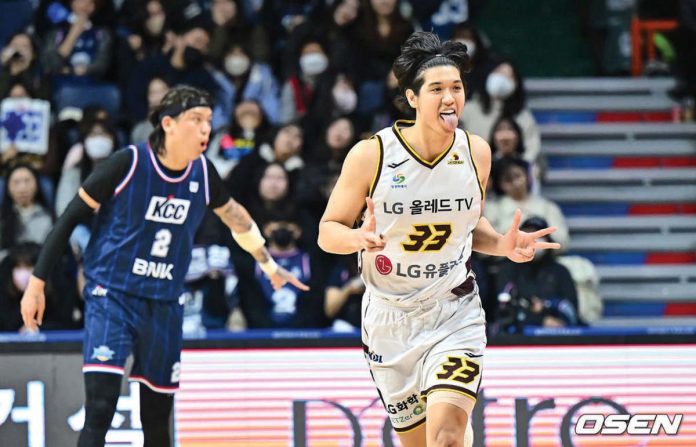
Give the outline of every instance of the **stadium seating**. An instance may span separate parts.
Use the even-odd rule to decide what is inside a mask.
[[[560,205],[567,218],[571,234],[570,253],[585,256],[594,262],[601,279],[600,292],[604,299],[604,318],[598,325],[618,324],[631,325],[684,323],[693,324],[696,320],[696,123],[672,123],[671,114],[672,104],[665,91],[673,86],[673,80],[657,79],[540,79],[527,81],[531,107],[541,125],[543,148],[548,166],[542,194]]]

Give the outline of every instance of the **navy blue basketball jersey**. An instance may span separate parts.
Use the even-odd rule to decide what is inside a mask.
[[[158,166],[155,153],[147,144],[128,147],[134,152],[131,167],[126,176],[117,187],[111,199],[101,204],[86,252],[84,269],[86,278],[106,289],[113,289],[135,296],[161,300],[177,300],[183,291],[183,282],[190,262],[194,235],[205,213],[209,199],[207,163],[203,155],[188,165],[183,174],[175,178],[170,177]]]

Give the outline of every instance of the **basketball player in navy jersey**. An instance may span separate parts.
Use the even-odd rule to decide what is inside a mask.
[[[507,257],[516,262],[529,262],[538,248],[558,249],[560,244],[536,241],[556,229],[547,228],[531,233],[519,231],[521,213],[518,209],[510,228],[505,235],[497,233],[482,214],[491,161],[491,150],[483,139],[458,129],[458,122],[465,100],[462,74],[469,70],[470,62],[464,44],[450,41],[441,43],[434,33],[418,32],[410,36],[392,67],[409,106],[417,111],[415,121],[398,121],[369,139],[359,142],[349,153],[320,223],[319,246],[326,251],[340,254],[359,253],[362,277],[367,286],[363,299],[362,340],[366,359],[391,422],[404,447],[459,447],[473,445],[473,435],[469,419],[476,400],[481,377],[485,343],[485,318],[470,261],[472,251]],[[354,229],[353,225],[362,213],[362,226]]]
[[[193,238],[207,208],[212,209],[228,226],[238,244],[251,253],[276,289],[288,282],[303,290],[308,288],[275,262],[266,250],[263,236],[245,209],[229,197],[215,168],[203,155],[210,137],[212,110],[209,95],[195,88],[181,86],[170,90],[150,116],[154,129],[147,144],[132,146],[116,152],[88,177],[48,237],[21,302],[22,317],[27,328],[35,330],[40,326],[45,307],[44,284],[54,261],[60,257],[76,223],[96,212],[96,222],[84,257],[85,289],[84,381],[86,394],[85,423],[78,442],[79,447],[103,446],[116,408],[126,359],[132,352],[134,361],[130,379],[140,382],[140,413],[146,447],[170,446],[169,420],[173,403],[173,394],[178,388],[182,339],[182,285],[190,262]]]

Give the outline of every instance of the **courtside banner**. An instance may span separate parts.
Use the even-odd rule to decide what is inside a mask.
[[[597,346],[524,346],[487,348],[481,389],[473,420],[477,446],[696,446],[696,345],[601,345]],[[370,377],[362,350],[358,348],[287,348],[283,349],[206,349],[186,350],[182,357],[181,391],[177,394],[175,416],[177,439],[181,447],[231,446],[260,447],[399,446],[398,442]],[[577,430],[575,425],[582,415],[585,426]],[[602,416],[625,414],[620,418]]]

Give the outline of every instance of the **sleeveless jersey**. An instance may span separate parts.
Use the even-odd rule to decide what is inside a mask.
[[[360,255],[362,276],[369,292],[381,297],[397,301],[419,300],[446,294],[466,280],[470,273],[467,266],[472,249],[473,238],[472,233],[480,218],[483,194],[476,166],[471,153],[468,134],[457,128],[450,146],[432,162],[422,159],[405,139],[400,129],[413,125],[413,121],[398,120],[391,128],[384,128],[373,137],[379,142],[380,158],[369,193],[375,203],[376,233],[383,234],[387,241],[384,251],[371,253],[364,250]]]
[[[128,147],[133,151],[132,163],[128,173],[115,190],[112,198],[101,204],[85,255],[85,276],[107,290],[112,289],[136,296],[159,300],[177,300],[183,291],[183,283],[191,258],[194,235],[205,213],[209,198],[207,164],[203,155],[189,163],[183,174],[176,178],[168,177],[158,165],[153,150],[146,144]]]

